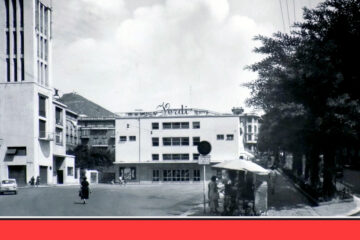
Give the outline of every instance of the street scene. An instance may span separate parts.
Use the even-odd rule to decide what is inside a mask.
[[[69,1],[47,0],[2,0],[0,4],[0,142],[0,217],[108,217],[245,218],[315,218],[330,217],[357,218],[360,214],[360,100],[359,67],[356,59],[360,52],[360,0],[253,0],[199,0],[193,1],[171,0],[81,0]]]

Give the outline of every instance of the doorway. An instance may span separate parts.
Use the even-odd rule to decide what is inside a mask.
[[[57,183],[59,184],[63,184],[64,183],[63,178],[63,170],[57,170]]]

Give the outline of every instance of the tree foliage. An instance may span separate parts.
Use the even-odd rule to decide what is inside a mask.
[[[79,145],[71,152],[75,157],[75,165],[77,168],[86,169],[93,169],[100,170],[105,167],[111,166],[115,160],[115,158],[114,151],[106,150],[108,149],[94,148],[89,147],[86,145]]]
[[[360,71],[357,59],[360,53],[360,0],[327,0],[311,10],[305,8],[303,13],[304,21],[295,25],[291,34],[275,33],[272,37],[258,36],[254,39],[262,42],[262,46],[255,49],[256,53],[263,54],[267,57],[247,68],[258,73],[258,78],[254,81],[247,84],[252,93],[252,97],[248,100],[248,104],[255,107],[261,108],[265,111],[264,120],[259,137],[259,149],[274,151],[282,150],[294,153],[303,153],[307,155],[313,169],[312,174],[317,174],[316,170],[320,154],[324,156],[324,179],[323,190],[324,194],[330,197],[334,195],[334,181],[335,155],[336,150],[341,148],[359,144],[360,122],[360,105],[359,101],[360,87],[359,81]],[[313,184],[317,184],[316,176],[312,176]]]

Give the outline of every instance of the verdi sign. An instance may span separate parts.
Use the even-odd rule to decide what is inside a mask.
[[[160,108],[163,114],[166,115],[186,115],[190,114],[188,112],[187,106],[181,105],[181,108],[177,109],[171,109],[170,104],[171,103],[163,103],[159,105],[158,104],[157,108]]]

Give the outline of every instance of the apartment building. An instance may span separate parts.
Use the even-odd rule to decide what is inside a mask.
[[[115,151],[115,120],[116,114],[109,111],[99,105],[80,95],[76,93],[68,93],[64,95],[58,100],[67,105],[70,110],[78,115],[77,121],[78,137],[78,143],[93,148],[98,148],[111,151]]]
[[[71,183],[77,181],[74,176],[74,158],[65,154],[65,132],[64,127],[66,106],[53,98],[54,90],[52,86],[52,61],[51,52],[52,40],[51,17],[52,11],[49,0],[5,0],[0,2],[0,140],[0,179],[15,178],[19,185],[25,185],[33,177],[40,176],[41,182],[45,184],[58,183]]]

